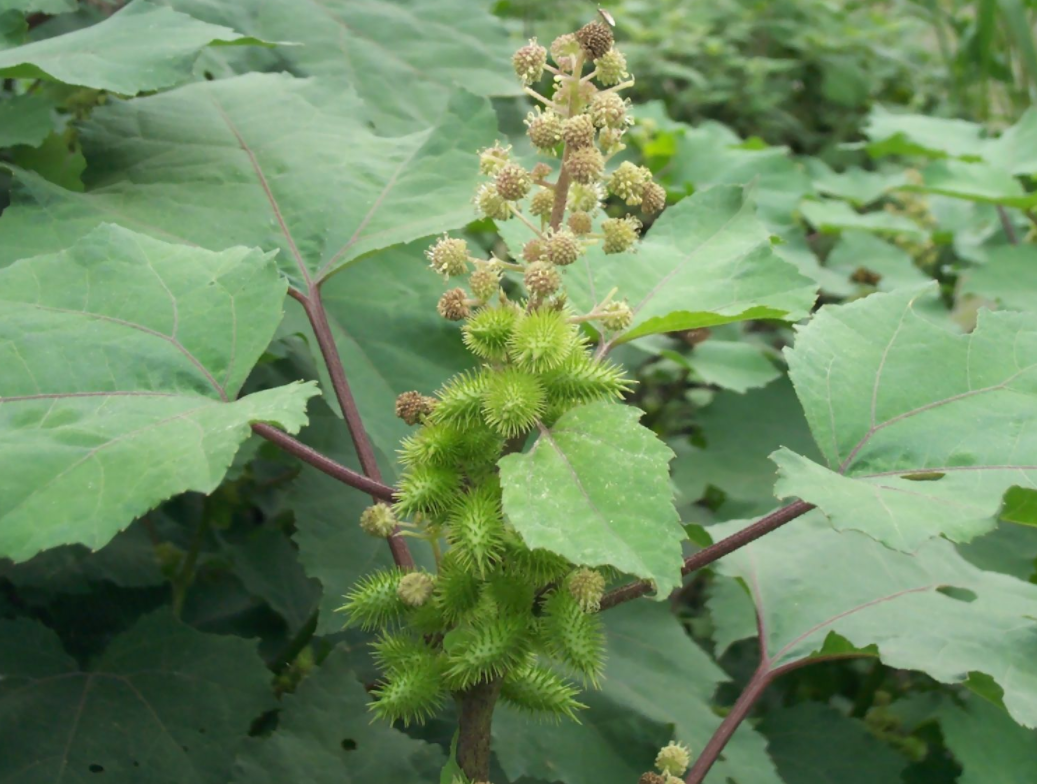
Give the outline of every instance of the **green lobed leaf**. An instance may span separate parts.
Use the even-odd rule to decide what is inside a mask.
[[[873,156],[894,155],[925,155],[933,157],[978,157],[983,143],[983,126],[973,122],[914,114],[892,112],[881,106],[876,106],[869,117],[864,132],[870,141],[868,149]]]
[[[1030,245],[1001,246],[991,250],[986,264],[965,271],[959,278],[959,292],[964,295],[981,297],[1008,309],[1034,312],[1037,308],[1037,246]]]
[[[861,530],[893,548],[910,551],[932,536],[944,535],[960,543],[991,529],[1004,492],[1013,486],[1037,487],[1037,422],[1033,415],[1037,401],[1037,322],[1031,314],[980,311],[976,330],[968,336],[954,333],[917,313],[914,304],[932,288],[873,295],[847,305],[826,307],[798,334],[795,347],[786,351],[790,374],[827,468],[783,448],[771,456],[781,472],[775,489],[779,497],[797,496],[818,505],[837,528]]]
[[[760,347],[739,341],[711,339],[696,345],[690,355],[686,356],[669,352],[665,355],[691,370],[705,383],[740,393],[766,385],[780,376],[780,371],[767,357]]]
[[[196,84],[154,96],[109,105],[96,110],[81,134],[90,165],[86,195],[71,194],[18,171],[14,203],[0,220],[0,261],[62,247],[106,219],[160,237],[219,250],[235,243],[281,251],[277,261],[294,286],[303,289],[373,251],[464,225],[472,218],[470,199],[477,177],[477,149],[492,143],[497,123],[487,100],[459,91],[436,125],[402,137],[379,137],[369,125],[367,109],[351,89],[332,80],[303,80],[280,75],[253,75]]]
[[[195,60],[201,49],[214,43],[260,44],[264,42],[238,34],[232,29],[208,24],[143,0],[135,0],[112,16],[93,26],[0,52],[0,76],[8,77],[51,80],[129,95],[166,88],[188,80]]]
[[[312,384],[293,384],[234,399],[280,322],[285,286],[269,258],[255,250],[235,248],[219,253],[161,242],[119,227],[103,225],[65,252],[23,260],[0,271],[0,365],[7,369],[0,378],[0,554],[18,561],[58,544],[82,543],[98,549],[139,515],[169,496],[188,490],[211,492],[220,482],[240,444],[250,435],[250,422],[274,422],[294,433],[305,423],[305,401],[317,392]]]
[[[763,627],[765,667],[771,671],[808,662],[829,653],[845,654],[875,646],[880,659],[890,667],[919,670],[944,683],[963,683],[971,673],[986,673],[1003,691],[1003,702],[1015,720],[1025,726],[1037,726],[1037,661],[1032,654],[1037,642],[1037,586],[1008,576],[979,570],[963,559],[949,542],[938,538],[924,543],[911,555],[894,551],[862,534],[832,531],[815,510],[718,561],[720,572],[740,578],[748,585]],[[717,540],[745,526],[745,522],[731,522],[712,527],[709,533]],[[853,647],[833,646],[835,634]]]
[[[566,287],[572,303],[587,312],[615,287],[620,298],[627,298],[634,312],[633,326],[617,339],[621,342],[652,334],[764,318],[796,321],[810,312],[816,293],[816,284],[774,253],[768,233],[756,217],[748,191],[743,187],[717,186],[692,195],[664,211],[638,249],[636,256],[622,254],[607,256],[596,245],[571,267]]]
[[[880,291],[890,291],[905,287],[916,287],[928,282],[931,278],[915,266],[910,255],[886,240],[864,231],[844,231],[827,257],[825,266],[849,282],[854,273],[863,270],[879,276],[874,288]],[[858,289],[863,289],[862,285],[850,283]]]
[[[590,708],[580,713],[581,724],[564,722],[559,726],[536,725],[514,711],[500,710],[494,718],[495,751],[506,774],[513,780],[523,776],[569,784],[629,784],[654,766],[655,753],[672,737],[689,746],[694,754],[700,752],[722,719],[711,704],[718,686],[730,679],[688,635],[664,604],[630,604],[610,609],[603,617],[607,631],[606,674],[601,691],[580,695]],[[745,722],[738,729],[705,780],[705,784],[782,784],[758,734]]]
[[[923,170],[923,184],[903,186],[903,190],[923,192],[980,202],[1027,209],[1037,205],[1037,194],[1027,194],[1021,183],[1006,170],[983,163],[972,163],[955,160],[941,160],[931,164]]]
[[[0,147],[19,145],[39,146],[50,135],[55,123],[52,115],[55,105],[48,97],[32,94],[26,94],[8,97],[0,101]]]
[[[0,722],[4,751],[0,758],[0,780],[15,782],[83,782],[101,779],[118,784],[184,784],[225,784],[230,773],[234,747],[247,736],[252,721],[262,712],[273,707],[268,671],[256,654],[254,642],[235,637],[202,634],[176,621],[164,610],[146,617],[112,642],[98,661],[82,671],[64,650],[54,632],[30,620],[0,621]]]
[[[998,139],[988,142],[983,149],[983,158],[992,165],[1010,172],[1015,175],[1032,175],[1037,173],[1037,107],[1030,107],[1015,124],[1004,131]]]
[[[768,738],[768,750],[785,784],[871,784],[900,782],[907,759],[873,736],[863,722],[846,716],[828,705],[811,702],[803,703],[769,712],[757,729]]]
[[[551,428],[541,427],[538,438],[528,453],[508,455],[499,461],[504,513],[530,549],[542,548],[561,555],[578,565],[613,566],[625,573],[656,581],[659,598],[664,598],[680,584],[681,542],[686,538],[673,505],[668,473],[671,450],[638,422],[643,412],[627,405],[601,402],[580,406],[564,414]]]
[[[976,698],[959,705],[945,699],[936,714],[946,746],[962,766],[963,772],[956,784],[1015,784],[1037,780],[1037,733],[1018,726],[1001,708]]]
[[[284,784],[288,782],[305,782],[309,784],[366,784],[379,781],[432,781],[431,773],[443,765],[443,753],[437,746],[413,739],[380,721],[372,722],[367,712],[368,695],[349,669],[348,658],[342,648],[332,651],[317,670],[305,678],[295,693],[285,697],[280,711],[277,730],[268,738],[247,738],[239,750],[231,782],[243,784]]]
[[[522,92],[509,59],[521,42],[510,40],[503,25],[480,0],[438,0],[432,4],[403,0],[302,0],[286,4],[283,0],[165,0],[170,6],[191,16],[266,40],[288,41],[295,45],[266,50],[256,48],[210,51],[205,55],[210,71],[237,73],[259,70],[288,72],[298,76],[322,76],[347,81],[361,96],[371,117],[382,131],[395,134],[423,129],[437,123],[457,84],[481,96],[516,95]]]
[[[842,172],[837,173],[820,159],[810,159],[809,163],[815,188],[823,194],[846,200],[859,207],[867,206],[883,197],[886,193],[899,187],[907,181],[904,170],[894,170],[887,172],[877,172],[864,170],[859,167],[851,167]]]

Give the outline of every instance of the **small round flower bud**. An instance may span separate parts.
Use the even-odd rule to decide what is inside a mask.
[[[579,183],[588,184],[595,182],[600,179],[604,171],[604,159],[596,147],[592,146],[576,150],[570,155],[565,165],[573,180]]]
[[[595,125],[600,128],[622,129],[631,124],[628,115],[629,101],[615,93],[605,92],[595,94],[591,100],[590,113]]]
[[[532,181],[528,172],[518,164],[510,163],[501,168],[496,175],[495,186],[498,195],[506,201],[516,201],[525,197],[532,186]]]
[[[625,161],[613,172],[608,181],[608,189],[615,195],[625,200],[627,205],[635,206],[641,203],[645,184],[651,180],[651,171],[644,167],[639,167],[629,161]]]
[[[595,137],[595,126],[591,117],[585,113],[568,118],[564,123],[563,130],[563,139],[570,148],[575,150],[593,145]]]
[[[492,147],[481,150],[479,154],[479,168],[480,174],[490,176],[495,175],[499,170],[503,166],[509,162],[511,146],[504,147],[498,142]]]
[[[468,271],[468,247],[466,242],[462,239],[451,238],[445,235],[424,253],[430,262],[432,269],[446,277],[464,274]]]
[[[552,168],[549,164],[542,162],[537,162],[534,166],[530,173],[531,178],[535,181],[544,179],[552,173]]]
[[[576,39],[582,47],[586,54],[592,59],[599,59],[611,50],[614,40],[612,29],[607,25],[597,21],[587,24],[575,33]]]
[[[552,295],[561,285],[561,276],[553,264],[543,261],[537,261],[529,265],[525,271],[524,282],[530,293],[542,297]]]
[[[538,191],[533,197],[530,203],[530,213],[535,216],[546,218],[550,216],[553,209],[555,194],[553,190],[549,188],[545,188]]]
[[[379,503],[367,508],[360,516],[360,525],[363,531],[369,535],[380,538],[387,538],[391,536],[397,524],[396,519],[391,507],[385,504]]]
[[[599,134],[599,140],[600,146],[604,154],[609,155],[613,155],[627,148],[622,141],[625,133],[625,129],[602,128]]]
[[[420,607],[430,598],[435,586],[434,578],[429,574],[421,572],[410,572],[401,578],[397,588],[397,595],[403,603],[411,607]]]
[[[568,589],[583,611],[587,613],[597,612],[600,608],[600,602],[605,590],[605,578],[593,569],[583,568],[576,571],[568,578]]]
[[[484,183],[477,192],[475,200],[478,212],[485,217],[494,220],[504,221],[512,217],[512,208],[498,193],[496,187],[489,183]]]
[[[546,61],[547,50],[537,43],[534,37],[529,43],[515,52],[512,59],[513,66],[516,74],[525,85],[531,84],[541,79]]]
[[[569,191],[567,205],[572,211],[581,211],[593,214],[599,207],[604,194],[603,190],[598,182],[588,185],[577,183],[571,183]]]
[[[574,34],[568,33],[557,37],[553,42],[550,48],[552,57],[559,68],[568,71],[572,69],[576,56],[580,50],[580,45]]]
[[[666,191],[664,187],[654,182],[649,182],[645,184],[642,194],[642,199],[641,208],[644,214],[651,215],[661,212],[666,207]]]
[[[662,776],[653,772],[646,772],[639,777],[638,784],[666,784],[666,779]]]
[[[656,757],[655,764],[659,770],[669,775],[678,777],[684,774],[690,763],[690,751],[686,746],[671,741],[667,746],[663,747]]]
[[[401,394],[397,397],[395,405],[395,415],[407,424],[412,426],[420,423],[434,409],[435,399],[427,397],[416,391],[409,391]]]
[[[628,216],[623,218],[605,220],[602,225],[604,236],[603,250],[607,254],[615,254],[627,251],[637,242],[641,225],[637,219]]]
[[[545,249],[545,244],[540,238],[533,238],[526,243],[523,247],[522,256],[523,260],[531,263],[539,260],[544,257]]]
[[[602,86],[613,86],[629,78],[626,59],[622,53],[614,48],[594,61],[597,72],[597,79]]]
[[[483,262],[477,264],[477,268],[472,273],[469,279],[469,285],[473,295],[479,300],[484,302],[495,296],[499,292],[500,274],[498,270],[490,264]]]
[[[445,292],[439,301],[437,308],[440,315],[445,318],[452,321],[459,321],[468,317],[470,313],[466,292],[460,288],[456,288]]]
[[[589,234],[593,228],[592,219],[589,213],[582,211],[575,211],[570,214],[567,222],[570,229],[575,235],[580,236]]]
[[[546,240],[545,255],[547,260],[559,266],[566,266],[575,262],[583,252],[583,245],[567,227],[550,233]]]
[[[557,146],[562,140],[563,121],[562,117],[552,110],[542,111],[538,106],[535,111],[531,111],[526,118],[527,133],[534,146],[542,150],[550,150]]]
[[[608,330],[618,332],[622,331],[628,328],[633,320],[633,313],[627,302],[611,302],[603,308],[604,314],[601,319],[603,326]]]

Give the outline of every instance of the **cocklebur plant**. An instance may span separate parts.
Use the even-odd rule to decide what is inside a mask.
[[[378,717],[407,724],[428,720],[453,696],[462,706],[457,760],[469,777],[485,778],[489,758],[474,735],[487,729],[497,698],[537,717],[577,719],[581,688],[595,688],[604,674],[604,632],[597,614],[606,589],[606,572],[541,549],[529,549],[504,514],[497,464],[501,456],[520,451],[531,432],[549,427],[578,405],[619,399],[632,387],[621,368],[600,355],[594,341],[625,330],[632,322],[632,308],[613,290],[587,312],[577,312],[566,299],[565,277],[591,244],[600,244],[607,255],[633,251],[642,225],[637,216],[606,217],[603,202],[609,195],[649,216],[665,207],[665,192],[647,169],[628,163],[610,166],[632,121],[621,91],[633,84],[608,26],[596,21],[552,43],[550,63],[547,49],[533,40],[514,53],[515,74],[540,104],[525,121],[532,145],[557,163],[539,162],[529,170],[501,142],[479,152],[479,171],[485,178],[472,198],[478,215],[498,222],[515,221],[525,225],[529,237],[515,260],[476,258],[464,239],[443,235],[425,253],[432,272],[443,277],[448,287],[436,307],[442,318],[461,323],[459,337],[479,366],[449,379],[432,397],[416,390],[399,395],[396,415],[418,429],[401,443],[398,456],[404,467],[392,507],[379,503],[365,511],[359,523],[368,535],[388,537],[398,528],[431,546],[436,574],[394,568],[366,576],[355,585],[341,608],[348,623],[379,634],[372,647],[381,675],[370,706]],[[483,706],[482,726],[465,726],[467,705]],[[554,76],[550,98],[532,89],[547,72]]]

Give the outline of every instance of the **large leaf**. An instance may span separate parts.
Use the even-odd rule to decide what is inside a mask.
[[[862,722],[845,716],[834,708],[818,703],[805,702],[770,712],[758,728],[768,739],[768,749],[785,784],[891,784],[901,781],[901,774],[907,763],[906,759],[874,737]]]
[[[772,318],[796,321],[808,314],[815,300],[816,284],[774,253],[768,233],[756,217],[747,190],[741,187],[718,186],[694,194],[666,210],[654,224],[634,257],[624,254],[607,256],[595,245],[572,267],[566,285],[572,302],[588,312],[615,287],[619,297],[628,299],[635,315],[632,328],[621,336],[622,341],[652,334],[748,320]]]
[[[1037,780],[1037,733],[1018,726],[998,707],[975,698],[962,705],[957,705],[945,699],[935,714],[938,720],[946,746],[962,766],[963,772],[956,784],[1017,784]]]
[[[1037,173],[1037,108],[1032,107],[1027,110],[1016,124],[1005,130],[999,138],[986,144],[983,151],[983,158],[993,165],[1017,175],[1032,175]]]
[[[277,731],[267,738],[248,738],[238,753],[233,781],[243,784],[285,784],[290,781],[311,784],[366,784],[379,781],[432,781],[431,773],[443,765],[443,752],[436,746],[410,738],[382,722],[372,722],[365,707],[370,700],[363,687],[350,672],[347,657],[339,648],[331,653],[316,672],[307,677],[295,693],[285,698],[279,718]]]
[[[16,202],[0,221],[0,264],[13,253],[36,253],[66,244],[101,221],[112,220],[150,234],[219,250],[235,243],[280,250],[278,262],[297,288],[320,280],[369,252],[466,224],[472,217],[470,199],[477,177],[477,150],[492,142],[497,124],[487,100],[459,92],[436,126],[395,139],[375,135],[365,106],[347,86],[327,80],[302,80],[280,75],[252,75],[197,84],[151,97],[116,103],[95,111],[82,136],[90,165],[89,193],[72,195],[21,172]]]
[[[18,262],[0,271],[0,420],[0,554],[20,561],[54,545],[73,543],[99,548],[139,515],[169,496],[188,490],[211,492],[219,483],[254,421],[274,422],[294,433],[305,423],[305,401],[317,392],[312,384],[294,384],[234,399],[250,370],[268,344],[281,317],[285,286],[268,257],[254,250],[235,248],[219,253],[161,242],[114,226],[101,227],[67,251]]]
[[[574,563],[595,566],[611,565],[626,573],[656,581],[659,597],[664,598],[680,584],[681,542],[685,537],[672,502],[667,466],[674,453],[638,422],[643,413],[634,407],[605,402],[584,405],[567,412],[550,428],[543,428],[529,453],[508,455],[499,461],[505,514],[530,548],[542,548],[562,555]]]
[[[920,185],[905,186],[904,189],[942,195],[974,201],[1028,209],[1037,204],[1037,195],[1026,193],[1021,183],[1006,170],[982,163],[971,163],[955,160],[942,160],[932,164],[923,171],[924,182]]]
[[[234,747],[247,736],[252,720],[272,706],[268,672],[255,652],[255,643],[237,637],[204,635],[178,622],[161,610],[113,641],[99,661],[82,671],[64,650],[54,632],[27,619],[0,622],[0,723],[4,752],[0,757],[0,780],[7,782],[83,782],[100,780],[124,784],[225,784],[230,773]]]
[[[869,117],[864,132],[870,141],[868,149],[874,155],[926,155],[936,157],[979,157],[983,142],[983,127],[978,124],[962,120],[942,118],[916,114],[895,113],[877,105]]]
[[[786,351],[792,379],[827,468],[783,448],[773,456],[781,475],[775,490],[780,497],[797,496],[820,506],[838,529],[860,529],[891,547],[911,551],[928,538],[942,534],[956,541],[966,541],[992,528],[1004,491],[1013,486],[1037,488],[1037,322],[1031,314],[981,311],[974,333],[959,335],[920,315],[913,306],[924,290],[904,290],[870,296],[847,305],[826,307],[798,334],[795,347]]]
[[[1037,247],[1031,245],[1001,246],[991,251],[987,264],[964,272],[959,280],[960,292],[965,295],[978,296],[1009,309],[1034,312],[1037,308]]]
[[[289,3],[278,0],[165,0],[169,5],[196,18],[261,38],[298,44],[274,49],[222,50],[217,54],[232,71],[259,70],[287,71],[300,76],[342,77],[352,85],[370,108],[370,115],[384,131],[398,133],[421,129],[436,122],[457,85],[486,96],[519,94],[520,88],[509,59],[520,43],[510,41],[503,26],[482,0],[438,0],[434,3],[417,0],[301,0]]]
[[[52,80],[128,95],[171,87],[189,79],[194,62],[202,48],[214,43],[256,44],[263,42],[242,35],[229,28],[212,25],[142,0],[135,1],[101,23],[66,34],[5,50],[0,55],[0,76]]]
[[[823,201],[804,201],[799,208],[804,218],[818,230],[828,233],[837,233],[847,230],[858,230],[881,234],[901,234],[913,237],[925,236],[924,230],[908,217],[883,211],[860,213],[856,211],[847,203],[834,200]]]
[[[54,104],[48,97],[32,94],[25,94],[0,100],[0,147],[19,145],[39,146],[50,134],[54,126],[53,116]]]
[[[1008,576],[981,571],[964,560],[947,541],[936,539],[923,544],[913,556],[893,551],[859,533],[832,531],[818,512],[811,512],[718,561],[721,572],[740,578],[748,586],[763,626],[765,667],[772,671],[833,654],[847,654],[846,640],[858,652],[875,645],[880,659],[891,667],[919,670],[944,683],[963,683],[973,671],[988,674],[1003,691],[1003,702],[1016,721],[1030,727],[1037,725],[1037,597],[1037,586]],[[709,529],[715,539],[728,535],[745,524],[732,521]]]
[[[626,605],[610,610],[603,616],[607,630],[607,668],[601,692],[581,695],[591,708],[580,714],[581,724],[565,724],[559,727],[539,725],[512,711],[500,710],[494,717],[495,750],[505,772],[513,781],[523,775],[568,784],[628,784],[653,767],[655,753],[670,737],[667,725],[672,726],[675,737],[698,753],[721,721],[711,704],[715,689],[729,677],[694,643],[664,605]],[[758,734],[745,722],[737,731],[705,780],[706,784],[782,784]]]
[[[819,159],[810,159],[809,163],[815,188],[824,194],[847,200],[858,206],[866,206],[876,201],[892,190],[907,182],[905,172],[898,169],[888,172],[872,172],[854,166],[838,174]]]
[[[894,245],[870,233],[858,231],[847,231],[842,234],[826,259],[825,267],[839,273],[848,281],[857,273],[863,271],[878,276],[874,286],[880,291],[890,291],[905,287],[916,287],[929,281],[930,277],[916,267],[910,255]]]

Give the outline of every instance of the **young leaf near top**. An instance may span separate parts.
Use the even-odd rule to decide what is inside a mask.
[[[690,196],[667,210],[656,221],[637,250],[636,262],[606,255],[599,247],[591,247],[575,266],[566,283],[572,303],[588,309],[615,287],[627,298],[634,313],[633,325],[617,339],[617,343],[646,335],[754,319],[780,319],[795,321],[808,314],[816,297],[816,284],[774,253],[768,232],[756,217],[747,188],[718,185]]]
[[[819,512],[812,512],[718,561],[720,572],[740,578],[749,589],[762,628],[763,669],[771,674],[827,656],[861,652],[875,645],[879,658],[890,667],[919,670],[944,683],[964,683],[971,672],[989,675],[1003,691],[1003,703],[1017,723],[1037,727],[1037,615],[1037,586],[1014,578],[977,569],[962,558],[948,541],[936,540],[925,543],[912,555],[896,552],[855,532],[838,533],[828,529]],[[734,521],[709,529],[719,537],[745,525]]]
[[[144,618],[111,643],[97,662],[82,670],[63,649],[56,633],[27,618],[0,622],[0,730],[4,738],[0,767],[0,779],[7,781],[83,781],[99,779],[117,784],[191,781],[200,784],[225,784],[230,774],[234,750],[246,736],[255,717],[274,706],[268,684],[270,674],[256,653],[256,643],[233,636],[204,635],[160,612]]]
[[[281,0],[164,0],[168,5],[195,18],[267,40],[292,42],[272,50],[252,49],[208,51],[205,65],[216,72],[286,71],[295,75],[330,77],[349,82],[369,108],[369,115],[382,132],[397,134],[424,129],[438,121],[458,83],[484,97],[518,94],[509,58],[510,47],[506,29],[480,0],[440,0],[424,3],[405,0],[308,0],[286,3]]]
[[[65,252],[18,261],[0,272],[0,428],[0,555],[21,561],[58,544],[81,543],[98,549],[135,518],[169,496],[189,490],[210,492],[218,485],[253,422],[273,422],[294,433],[305,423],[305,402],[317,392],[314,385],[297,383],[234,399],[280,322],[285,286],[270,258],[255,250],[235,248],[218,253],[166,243],[113,226],[101,226]]]
[[[329,80],[304,80],[271,73],[191,85],[159,95],[108,105],[96,111],[81,132],[90,172],[87,194],[71,194],[26,172],[15,172],[20,184],[15,201],[0,220],[0,266],[14,254],[30,255],[66,245],[102,221],[115,221],[160,238],[220,249],[236,243],[280,251],[277,262],[295,287],[303,289],[370,252],[465,224],[472,218],[468,196],[476,177],[476,148],[491,142],[497,125],[487,100],[458,92],[435,126],[403,137],[378,136],[370,127],[366,107],[349,87]]]
[[[1005,491],[1014,486],[1037,487],[1037,322],[1032,314],[980,311],[976,330],[968,335],[955,334],[920,315],[914,307],[926,290],[903,290],[886,294],[876,294],[847,305],[824,308],[797,336],[795,347],[786,351],[792,380],[827,467],[783,448],[771,457],[779,467],[778,497],[797,496],[820,507],[836,528],[861,530],[891,547],[911,552],[927,539],[941,534],[961,543],[991,529]]]
[[[551,428],[544,427],[528,453],[508,455],[499,462],[505,513],[528,547],[548,549],[582,565],[612,566],[628,574],[656,581],[660,599],[680,585],[681,543],[686,537],[672,503],[667,466],[674,453],[650,431],[637,423],[643,413],[632,407],[603,402],[588,404],[566,413]]]
[[[143,0],[137,0],[96,25],[0,52],[0,76],[6,77],[50,80],[128,95],[167,88],[189,80],[194,63],[202,49],[212,44],[265,44],[260,40],[242,35],[229,28],[209,24]]]

